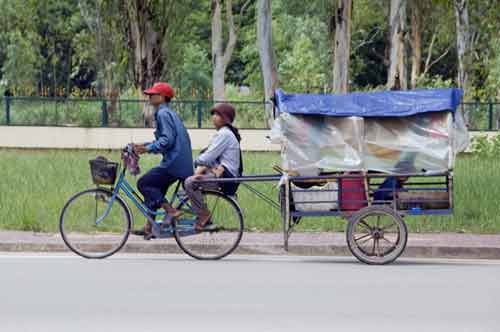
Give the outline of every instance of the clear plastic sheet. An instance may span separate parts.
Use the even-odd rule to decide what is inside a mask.
[[[466,150],[470,143],[470,138],[464,117],[461,111],[457,110],[454,114],[454,120],[453,124],[454,128],[453,135],[453,148],[456,153],[462,152]]]
[[[362,147],[363,119],[358,117],[340,118],[332,117],[292,115],[288,113],[282,113],[276,121],[272,130],[271,139],[276,143],[281,143],[283,165],[285,169],[297,171],[302,175],[317,175],[321,169],[347,169],[356,170],[362,167],[361,151]]]
[[[335,170],[345,171],[362,170],[371,170],[390,173],[405,173],[427,171],[445,171],[453,168],[455,155],[466,148],[468,144],[468,134],[460,112],[453,114],[449,112],[433,112],[418,114],[410,117],[392,118],[332,117],[326,116],[294,115],[284,112],[276,119],[271,134],[272,141],[281,144],[283,168],[296,171],[303,175],[317,175],[320,171]]]
[[[364,120],[365,135],[364,140],[365,151],[364,165],[366,169],[394,173],[412,173],[424,170],[439,171],[444,171],[451,168],[452,148],[450,136],[452,129],[452,114],[448,112],[420,114],[412,117],[386,119],[368,118]]]

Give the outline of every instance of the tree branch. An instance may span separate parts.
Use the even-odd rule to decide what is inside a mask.
[[[230,61],[236,44],[236,28],[234,22],[234,17],[232,11],[232,0],[225,0],[226,8],[226,15],[229,31],[229,39],[226,47],[223,54],[223,60],[224,68],[226,68]]]
[[[351,53],[355,53],[358,49],[367,44],[369,44],[373,42],[375,38],[381,31],[379,28],[376,28],[376,30],[371,37],[370,37],[366,40],[363,41],[355,47],[353,49]]]
[[[436,64],[438,62],[449,52],[450,48],[449,46],[440,56],[431,63],[430,64],[428,67],[429,70],[434,64]]]
[[[249,5],[250,5],[253,0],[247,0],[241,8],[239,14],[240,19],[240,23],[236,26],[235,30],[235,34],[237,35],[241,27],[241,18]]]
[[[430,61],[432,56],[432,51],[434,44],[435,41],[437,37],[437,28],[435,28],[434,31],[433,35],[431,39],[431,43],[429,44],[427,56],[425,64],[424,71],[421,75],[425,75],[427,72],[429,68]]]
[[[253,0],[247,0],[242,7],[239,14],[240,14],[240,16],[245,12],[247,8]]]

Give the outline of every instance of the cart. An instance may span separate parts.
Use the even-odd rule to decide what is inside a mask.
[[[466,148],[468,140],[467,131],[460,113],[456,111],[462,96],[462,91],[458,89],[433,89],[402,92],[355,93],[344,95],[316,95],[310,94],[288,95],[279,90],[275,93],[275,127],[270,139],[280,143],[283,165],[274,167],[277,174],[246,176],[237,178],[200,181],[201,186],[206,182],[238,182],[269,204],[280,211],[283,230],[284,249],[288,250],[290,234],[303,218],[316,217],[342,217],[347,222],[346,239],[350,251],[360,261],[369,264],[387,264],[393,262],[404,252],[407,243],[408,233],[405,216],[448,215],[453,214],[453,166],[456,154]],[[253,182],[278,182],[279,194],[277,202],[252,187]],[[307,125],[301,133],[294,124]],[[317,131],[314,126],[315,121],[322,123]],[[395,139],[385,132],[397,133]],[[327,137],[338,137],[330,141]]]

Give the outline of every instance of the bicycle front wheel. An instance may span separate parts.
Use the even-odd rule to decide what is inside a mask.
[[[71,197],[65,205],[62,210],[60,218],[60,232],[63,240],[70,250],[79,255],[86,258],[105,258],[119,251],[127,241],[130,232],[132,219],[131,214],[126,204],[118,195],[112,203],[112,192],[106,189],[97,188],[80,192]]]
[[[175,221],[174,234],[176,241],[181,249],[193,258],[205,260],[214,260],[222,258],[228,255],[237,248],[242,236],[243,230],[243,216],[241,210],[236,202],[231,198],[221,193],[214,191],[203,191],[203,200],[211,214],[211,221],[203,231],[194,231],[194,225],[196,216],[190,207],[190,203],[187,199],[182,202],[179,207],[185,212],[180,219]]]

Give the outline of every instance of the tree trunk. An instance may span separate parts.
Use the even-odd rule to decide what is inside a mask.
[[[99,97],[108,99],[107,108],[107,112],[110,126],[118,126],[118,99],[120,95],[120,85],[116,79],[116,74],[113,69],[113,63],[121,61],[117,57],[115,48],[118,43],[122,47],[121,38],[109,40],[109,34],[115,32],[113,27],[118,15],[113,15],[110,10],[116,11],[114,3],[102,1],[79,0],[80,12],[87,25],[94,35],[96,42],[97,82],[97,93]]]
[[[144,97],[143,91],[160,79],[163,68],[165,55],[162,51],[162,44],[167,28],[166,24],[161,25],[158,29],[155,29],[152,14],[154,10],[152,3],[139,0],[129,0],[126,6],[127,10],[128,28],[129,60],[131,64],[132,71],[135,86],[140,95]],[[152,110],[149,105],[145,105],[143,109],[145,124],[147,127],[152,126]]]
[[[225,99],[225,93],[224,89],[225,81],[225,69],[223,57],[223,46],[222,23],[221,15],[222,11],[220,0],[212,0],[212,37],[211,35],[212,43],[212,63],[213,69],[212,73],[213,87],[213,99],[216,101],[221,101]]]
[[[338,0],[337,14],[335,18],[335,47],[334,54],[333,89],[334,93],[345,93],[348,91],[349,75],[350,44],[351,40],[351,24],[352,0]]]
[[[330,60],[331,62],[331,68],[333,69],[335,65],[335,46],[336,24],[336,10],[332,8],[331,13],[331,14],[328,18],[328,38],[331,54]],[[334,2],[333,0],[331,1]]]
[[[468,0],[455,0],[454,3],[456,18],[457,49],[458,59],[458,69],[457,80],[458,86],[465,90],[468,86],[468,73],[470,65],[471,45],[471,37],[467,1]]]
[[[412,38],[412,59],[411,82],[411,88],[415,89],[417,85],[417,82],[421,74],[422,52],[422,10],[420,0],[412,0],[411,24]]]
[[[225,72],[231,60],[237,41],[237,34],[239,27],[235,26],[232,8],[232,0],[224,0],[229,37],[225,49],[223,48],[222,17],[222,9],[221,0],[212,0],[212,42],[213,90],[213,97],[214,101],[221,101],[225,100]],[[240,15],[242,15],[252,0],[247,0],[241,8]]]
[[[406,62],[407,54],[405,45],[406,23],[406,0],[391,0],[390,9],[390,59],[388,77],[387,88],[391,90],[407,89],[407,75]]]
[[[273,46],[272,37],[272,17],[271,0],[258,0],[257,7],[257,44],[259,51],[262,72],[264,84],[264,90],[265,102],[269,103],[273,95],[274,91],[279,85],[278,72],[276,62],[276,58]],[[272,107],[270,104],[266,104],[266,116],[268,125],[271,125],[271,121],[273,117],[272,111]]]

